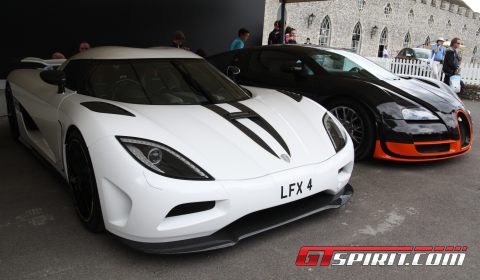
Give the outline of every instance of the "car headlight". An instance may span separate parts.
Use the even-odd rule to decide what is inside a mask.
[[[439,118],[433,114],[433,113],[428,110],[424,108],[403,108],[402,113],[405,121],[406,120],[438,120]]]
[[[337,152],[341,150],[345,145],[346,144],[347,134],[345,130],[344,132],[343,126],[339,123],[337,119],[329,114],[329,112],[327,112],[323,118],[323,123],[325,128],[336,151]]]
[[[199,180],[214,180],[214,178],[190,160],[178,152],[166,145],[147,140],[129,137],[117,136],[116,138],[129,153],[141,164],[148,169],[158,174],[168,177],[180,179]]]

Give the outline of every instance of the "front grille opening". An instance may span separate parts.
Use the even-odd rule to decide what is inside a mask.
[[[450,144],[448,143],[444,144],[440,144],[428,145],[415,145],[416,150],[420,153],[433,153],[448,152],[450,149]]]
[[[469,121],[465,114],[463,112],[459,112],[458,115],[458,125],[461,143],[461,147],[463,148],[469,145],[471,140],[471,133]]]
[[[413,135],[413,141],[416,142],[432,142],[441,141],[450,140],[450,138],[448,134],[419,134],[417,135]]]
[[[214,208],[215,206],[215,201],[206,201],[208,202],[203,202],[189,203],[178,205],[171,210],[167,215],[166,217],[171,217],[183,215],[200,212],[209,210]]]

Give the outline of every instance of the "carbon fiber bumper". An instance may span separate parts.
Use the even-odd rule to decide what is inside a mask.
[[[320,193],[289,203],[255,212],[245,216],[239,219],[211,235],[203,237],[171,242],[161,243],[146,243],[133,241],[115,236],[122,242],[128,246],[140,251],[157,254],[175,254],[197,252],[218,249],[232,246],[242,239],[297,220],[324,210],[342,207],[353,195],[353,187],[348,183],[342,190],[335,195],[331,195],[324,193]]]

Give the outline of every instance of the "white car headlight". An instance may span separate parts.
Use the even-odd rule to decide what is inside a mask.
[[[190,160],[175,150],[163,144],[147,140],[129,137],[117,136],[117,138],[124,148],[141,164],[148,169],[158,174],[165,176],[179,179],[198,180],[215,180],[210,175]]]
[[[424,108],[406,108],[402,110],[402,115],[403,113],[404,120],[438,120],[439,118],[431,112],[428,110]]]
[[[337,152],[339,151],[345,146],[347,138],[347,134],[343,127],[338,121],[335,117],[331,116],[329,112],[328,112],[324,115],[323,119],[323,123],[325,128],[336,151]]]

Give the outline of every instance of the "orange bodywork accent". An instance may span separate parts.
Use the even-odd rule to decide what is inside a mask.
[[[401,156],[412,157],[435,157],[442,156],[438,158],[426,159],[406,159],[394,157],[387,155],[382,148],[380,140],[376,140],[376,145],[374,153],[374,158],[396,161],[404,161],[408,162],[421,161],[427,161],[440,160],[454,157],[462,155],[466,153],[470,150],[472,142],[472,131],[471,124],[469,121],[470,131],[470,142],[468,146],[461,148],[461,140],[456,141],[452,140],[439,141],[431,142],[416,142],[413,144],[398,143],[390,142],[385,142],[385,145],[389,151],[393,153]],[[419,153],[415,147],[417,145],[433,145],[436,144],[450,144],[450,150],[445,152],[435,153]],[[457,113],[457,126],[458,124],[458,111]]]
[[[400,143],[386,142],[386,146],[391,152],[402,156],[415,157],[424,157],[443,156],[439,158],[425,159],[406,159],[394,157],[388,155],[382,150],[381,144],[379,140],[377,140],[374,154],[374,158],[396,161],[404,161],[408,162],[419,161],[429,161],[438,160],[455,157],[463,154],[469,151],[471,147],[471,144],[463,148],[460,148],[461,144],[460,141],[451,141],[450,146],[450,150],[446,152],[438,153],[419,153],[416,149],[414,144],[406,144]],[[443,144],[449,141],[441,141],[437,142],[420,142],[416,144],[426,145],[426,143],[433,144]],[[451,156],[447,156],[451,154]]]

